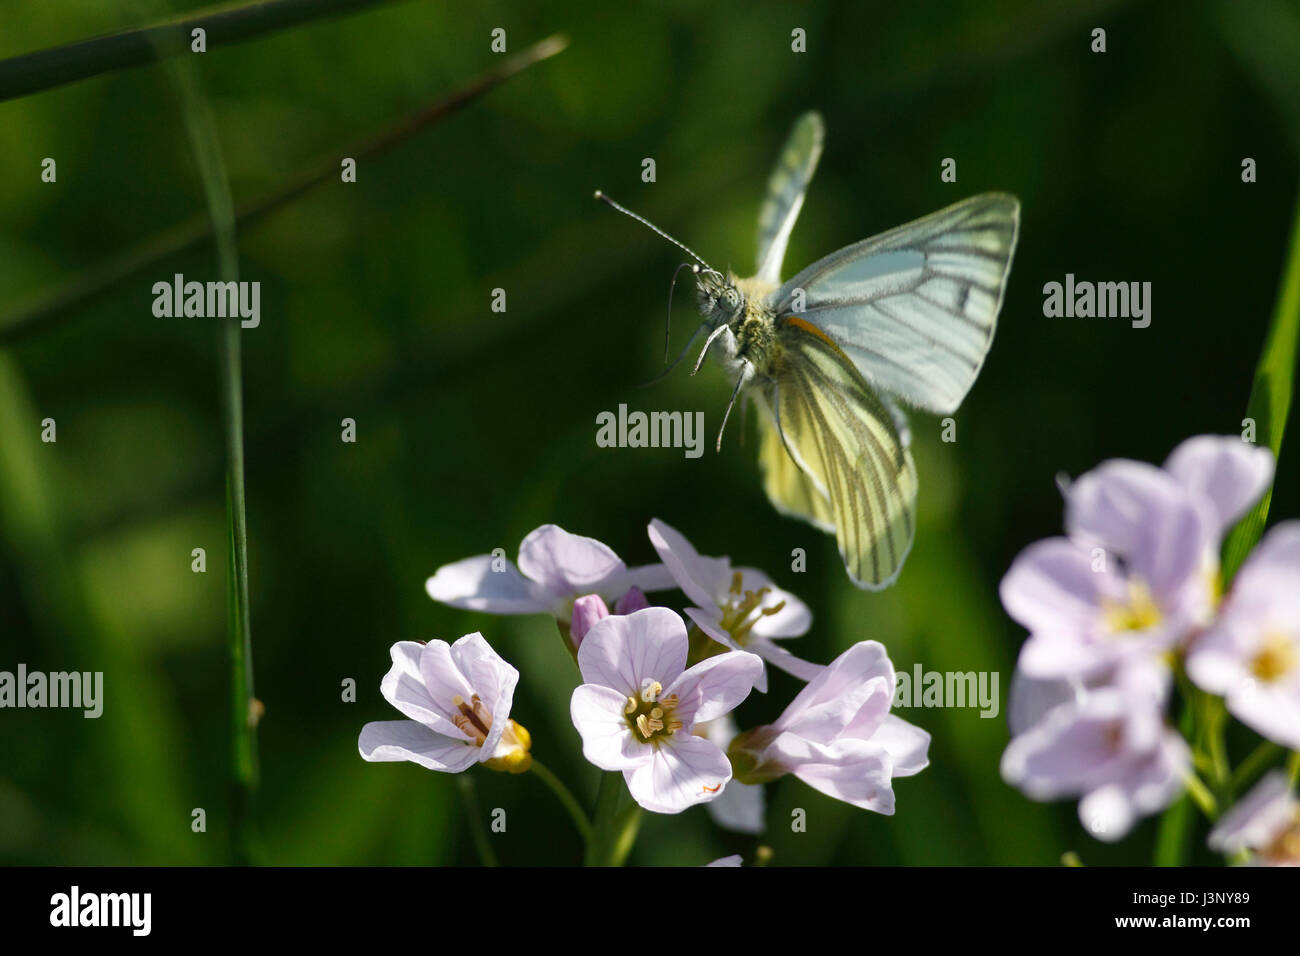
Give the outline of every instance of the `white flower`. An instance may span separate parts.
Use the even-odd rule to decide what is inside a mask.
[[[754,568],[732,568],[728,557],[714,558],[700,555],[682,534],[656,518],[648,528],[650,540],[677,584],[697,606],[687,608],[685,612],[704,633],[730,649],[750,651],[777,667],[803,680],[809,680],[822,670],[821,666],[800,659],[775,642],[779,639],[797,637],[807,633],[813,617],[806,605],[792,594],[775,586],[766,574]],[[767,692],[767,680],[765,671],[755,685],[760,692]]]
[[[1218,552],[1224,531],[1266,488],[1273,472],[1272,453],[1230,437],[1202,436],[1183,441],[1161,468],[1137,461],[1109,460],[1081,477],[1066,489],[1066,536],[1037,542],[1020,554],[1001,583],[1001,599],[1008,613],[1030,631],[1017,665],[1028,676],[1041,679],[1094,679],[1133,658],[1150,659],[1182,645],[1212,616],[1217,593]]]
[[[791,773],[821,792],[858,807],[889,815],[896,809],[891,778],[916,774],[928,764],[929,733],[889,713],[896,688],[895,672],[882,644],[865,640],[845,651],[808,683],[773,725],[758,727],[737,736],[728,751],[740,780],[757,784]]]
[[[385,699],[410,719],[366,723],[359,736],[359,752],[366,761],[411,761],[436,771],[459,773],[478,763],[517,773],[530,768],[528,731],[508,717],[519,672],[497,655],[479,633],[472,633],[449,645],[443,641],[418,642],[404,641],[391,646],[393,665],[380,686]]]
[[[1253,864],[1268,866],[1300,866],[1300,803],[1289,786],[1284,772],[1274,771],[1263,779],[1221,818],[1209,835],[1208,842],[1211,849],[1224,854],[1250,853],[1249,861]]]
[[[685,625],[675,612],[653,606],[628,615],[603,618],[591,627],[578,649],[577,660],[585,683],[574,690],[571,702],[571,717],[583,740],[584,757],[605,771],[622,771],[632,796],[645,809],[661,813],[677,813],[692,805],[714,799],[731,778],[731,768],[721,748],[692,732],[697,724],[712,721],[732,710],[748,695],[762,669],[762,662],[751,653],[733,652],[716,655],[686,670],[688,643]]]
[[[1086,829],[1099,840],[1116,841],[1129,831],[1138,818],[1166,808],[1183,790],[1191,761],[1187,743],[1164,723],[1164,707],[1169,685],[1169,671],[1153,663],[1135,662],[1115,673],[1113,682],[1096,687],[1058,685],[1045,689],[1044,705],[1054,696],[1060,701],[1010,742],[1002,758],[1002,777],[1034,800],[1044,801],[1080,795],[1079,816]]]
[[[1273,528],[1242,566],[1214,624],[1193,643],[1186,662],[1187,675],[1203,689],[1225,697],[1229,712],[1267,738],[1294,750],[1300,750],[1300,522],[1289,522]]]

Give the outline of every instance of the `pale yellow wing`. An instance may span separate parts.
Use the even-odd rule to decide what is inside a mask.
[[[840,348],[813,326],[796,316],[778,319],[778,339],[781,349],[772,369],[773,380],[764,397],[775,418],[771,436],[766,436],[760,453],[768,495],[779,510],[802,517],[825,530],[833,528],[848,575],[860,587],[876,590],[893,584],[910,549],[914,534],[917,482],[915,464],[894,415]],[[785,457],[783,461],[776,453],[778,444]]]

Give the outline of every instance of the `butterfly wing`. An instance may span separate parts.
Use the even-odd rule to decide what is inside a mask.
[[[859,587],[876,590],[894,582],[913,541],[917,483],[914,461],[891,408],[872,389],[851,360],[833,341],[801,318],[788,316],[778,319],[780,354],[764,398],[775,415],[761,453],[766,489],[775,507],[834,532],[849,576]]]
[[[825,532],[835,533],[834,517],[825,494],[799,466],[787,450],[781,433],[776,426],[773,413],[763,399],[756,399],[767,411],[762,429],[759,463],[764,482],[764,488],[773,506],[782,514],[803,519]]]
[[[965,200],[923,218],[845,248],[811,265],[773,292],[769,300],[778,315],[795,314],[836,342],[870,384],[917,407],[945,415],[957,409],[976,377],[991,345],[1018,234],[1019,203],[1011,194],[986,193]]]
[[[768,184],[767,193],[760,214],[757,277],[772,285],[779,283],[779,273],[791,231],[802,207],[806,191],[821,155],[824,137],[824,125],[818,112],[807,112],[798,119],[779,157]]]

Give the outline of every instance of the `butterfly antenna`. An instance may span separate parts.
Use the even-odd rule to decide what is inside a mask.
[[[670,286],[665,331],[665,339],[664,362],[668,361],[670,341],[671,310],[675,286],[681,271],[685,268],[691,268],[694,274],[699,274],[700,267],[692,263],[681,263],[675,271]]]
[[[736,402],[738,396],[743,385],[748,377],[749,367],[747,364],[742,370],[739,376],[724,415],[717,439],[715,451],[720,452],[723,434],[732,409]]]
[[[610,198],[597,188],[594,194],[595,198],[618,211],[639,222],[687,253],[707,270],[714,272],[702,258],[685,244],[674,238],[645,218],[633,212]]]

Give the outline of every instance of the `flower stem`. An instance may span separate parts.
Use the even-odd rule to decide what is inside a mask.
[[[1215,798],[1208,787],[1195,774],[1189,773],[1186,780],[1188,792],[1192,799],[1207,817],[1212,820],[1216,818],[1218,814],[1217,804]]]
[[[530,768],[541,781],[551,790],[567,811],[585,842],[590,843],[593,831],[592,825],[585,812],[572,793],[555,774],[533,756]]]
[[[1281,752],[1282,748],[1271,741],[1263,741],[1238,767],[1233,776],[1229,785],[1232,792],[1239,792],[1255,779],[1263,769]]]
[[[640,820],[640,807],[628,797],[622,775],[615,772],[606,772],[602,776],[599,788],[592,837],[587,846],[585,866],[621,866],[634,844]]]
[[[482,865],[488,867],[498,867],[498,861],[483,820],[477,789],[469,770],[455,775],[468,823],[468,827],[479,858]]]
[[[1288,763],[1287,775],[1290,788],[1294,789],[1300,780],[1300,751],[1293,751],[1290,756]]]

